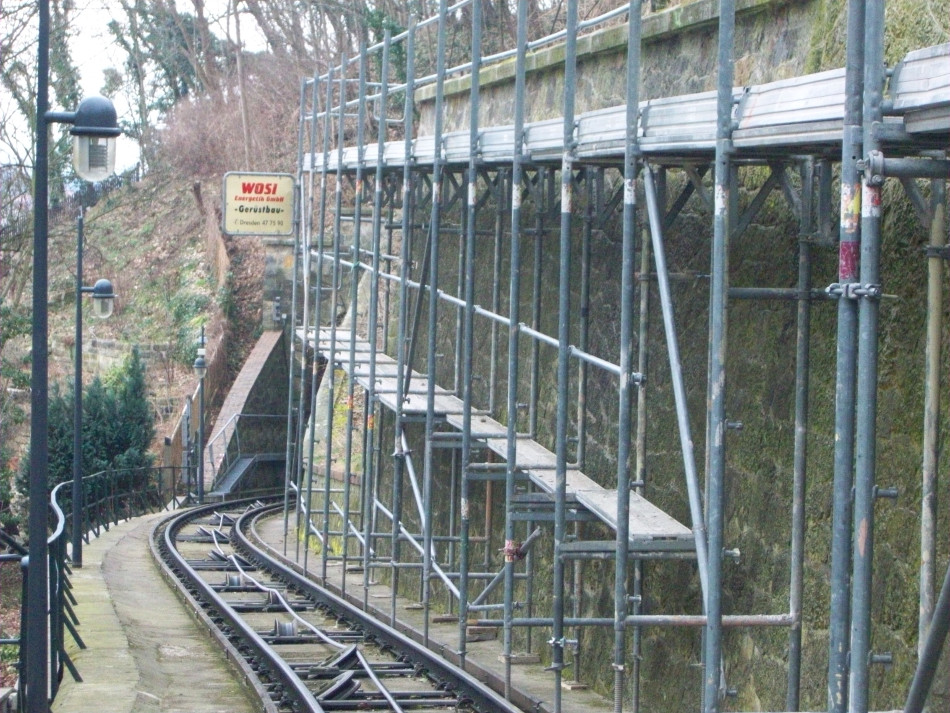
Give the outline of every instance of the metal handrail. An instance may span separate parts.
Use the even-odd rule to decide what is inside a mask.
[[[261,446],[269,443],[267,436],[263,436],[263,441],[253,444],[242,443],[241,430],[241,423],[249,421],[253,423],[263,420],[277,420],[282,424],[286,419],[286,415],[262,414],[234,414],[207,443],[206,448],[208,459],[214,472],[211,491],[215,489],[237,461],[243,456],[283,451],[286,432],[282,431],[272,439],[276,447],[268,448]],[[215,447],[221,447],[221,461],[217,465],[215,459]]]
[[[117,470],[107,470],[82,478],[84,504],[80,526],[85,541],[125,519],[152,512],[177,508],[185,495],[184,469],[168,466]],[[72,479],[56,485],[51,492],[49,505],[53,530],[48,539],[48,611],[46,635],[50,641],[49,679],[47,683],[50,699],[54,700],[66,668],[77,682],[82,680],[66,650],[65,635],[67,630],[81,650],[85,645],[76,627],[80,622],[73,609],[77,603],[72,594],[69,582],[70,564],[68,546],[74,525],[71,515]],[[26,710],[28,692],[25,683],[26,652],[29,646],[25,622],[30,563],[25,549],[4,537],[6,545],[15,550],[14,554],[0,555],[0,564],[19,563],[23,573],[22,592],[21,627],[19,637],[3,639],[0,643],[19,646],[18,658],[21,675],[17,685],[19,710]]]

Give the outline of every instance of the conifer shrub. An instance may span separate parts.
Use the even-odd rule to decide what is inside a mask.
[[[122,366],[101,378],[97,376],[84,390],[81,457],[81,472],[84,477],[105,470],[129,470],[151,467],[154,459],[149,449],[155,434],[153,411],[148,399],[144,363],[136,347]],[[49,491],[58,484],[72,479],[74,416],[74,386],[54,384],[50,392],[48,412],[48,437],[49,459],[47,484]],[[24,459],[17,477],[17,488],[24,497],[29,491],[29,459]]]

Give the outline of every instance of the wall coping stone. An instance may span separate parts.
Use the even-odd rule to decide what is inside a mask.
[[[720,0],[697,0],[689,4],[676,6],[644,17],[642,25],[642,39],[644,43],[659,42],[679,33],[701,29],[718,21]],[[577,39],[577,55],[579,61],[600,54],[626,50],[628,27],[624,24],[598,30]],[[526,74],[538,73],[563,64],[565,56],[564,44],[557,44],[528,54],[526,58]],[[482,69],[479,74],[479,87],[514,82],[516,59],[512,57]],[[760,12],[777,5],[784,5],[803,0],[736,0],[736,16]],[[446,79],[443,90],[445,97],[469,93],[471,88],[471,75]],[[415,92],[416,102],[423,103],[434,101],[436,90],[435,83],[421,88]]]

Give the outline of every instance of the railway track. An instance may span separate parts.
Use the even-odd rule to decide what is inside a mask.
[[[163,521],[154,531],[151,546],[164,571],[220,643],[262,702],[262,709],[271,713],[320,713],[324,711],[456,711],[460,713],[516,713],[521,710],[446,660],[325,590],[276,559],[255,542],[255,522],[276,512],[280,504],[244,501],[196,508]]]

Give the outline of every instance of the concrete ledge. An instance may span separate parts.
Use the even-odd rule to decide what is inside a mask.
[[[694,2],[678,6],[643,17],[642,40],[645,43],[662,41],[675,34],[702,29],[718,21],[719,0],[698,0]],[[577,54],[579,62],[602,53],[626,51],[628,28],[625,24],[598,30],[577,39]],[[530,53],[526,59],[526,74],[542,72],[563,64],[566,51],[562,42]],[[483,88],[493,85],[515,82],[515,59],[511,58],[481,70],[479,74],[479,85]],[[737,16],[764,10],[771,6],[787,4],[793,0],[737,0],[736,7]],[[447,97],[470,92],[472,78],[468,75],[445,80],[443,93]],[[434,101],[436,88],[433,83],[416,91],[415,98],[418,103]]]
[[[67,635],[67,649],[84,681],[76,683],[67,672],[52,708],[53,713],[130,713],[134,711],[189,711],[193,713],[248,713],[255,708],[246,688],[237,680],[221,652],[214,648],[210,639],[185,612],[181,604],[162,579],[149,551],[148,540],[153,524],[168,512],[129,520],[111,528],[84,548],[84,566],[73,571],[72,584],[78,604],[75,610],[80,622],[78,629],[88,648],[80,651]]]

